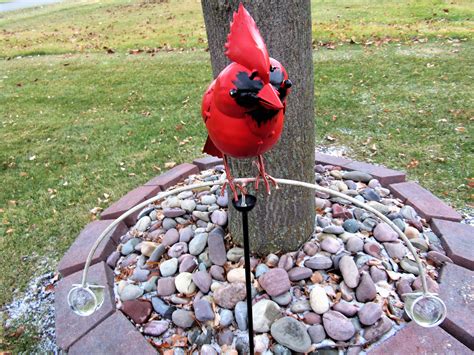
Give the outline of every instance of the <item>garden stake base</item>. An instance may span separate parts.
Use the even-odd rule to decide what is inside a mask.
[[[247,194],[248,195],[239,195],[238,200],[232,200],[234,208],[242,214],[242,221],[243,239],[244,249],[245,271],[246,296],[247,306],[248,323],[249,345],[249,354],[254,355],[254,342],[253,337],[254,333],[253,328],[252,302],[251,291],[251,277],[250,254],[248,220],[248,212],[252,210],[255,207],[257,200],[255,196]]]

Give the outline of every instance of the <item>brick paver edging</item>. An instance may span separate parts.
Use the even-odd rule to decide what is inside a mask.
[[[102,220],[92,222],[83,229],[59,263],[58,270],[63,278],[57,286],[55,303],[57,344],[61,349],[75,353],[125,354],[136,353],[152,354],[157,352],[142,335],[120,311],[116,310],[113,287],[113,273],[105,261],[127,229],[135,224],[137,214],[132,215],[114,229],[109,240],[103,242],[93,260],[90,275],[99,283],[107,286],[106,299],[101,309],[90,317],[80,317],[72,312],[67,303],[66,296],[72,284],[77,283],[85,262],[85,256],[100,233],[116,218],[126,211],[161,191],[165,190],[192,175],[221,164],[221,159],[210,156],[194,160],[192,164],[187,163],[179,165],[131,191],[101,213]],[[472,250],[474,239],[474,227],[459,223],[463,217],[449,206],[414,182],[406,182],[406,173],[383,167],[324,154],[316,153],[316,164],[339,166],[346,170],[356,170],[368,173],[379,180],[382,185],[390,189],[393,195],[414,208],[431,226],[442,242],[449,256],[455,264],[444,267],[440,280],[440,293],[448,308],[448,315],[446,320],[440,327],[425,329],[411,323],[386,341],[368,352],[373,354],[392,353],[431,353],[438,352],[458,354],[472,352],[468,349],[474,350],[474,301],[472,297],[474,285],[474,256]]]

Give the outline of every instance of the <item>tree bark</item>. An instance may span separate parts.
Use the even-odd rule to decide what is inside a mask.
[[[283,64],[293,84],[287,103],[284,129],[280,140],[276,146],[264,156],[267,172],[274,177],[299,180],[314,183],[315,134],[313,101],[314,92],[311,29],[311,17],[310,0],[202,0],[202,4],[214,78],[230,61],[224,56],[224,48],[233,12],[237,10],[239,3],[242,2],[256,22],[271,56]],[[257,206],[249,215],[251,250],[259,255],[296,250],[313,232],[315,215],[314,194],[308,190],[293,187],[283,186],[277,191],[273,191],[269,197],[261,186],[257,196]],[[237,177],[256,176],[256,169],[249,160],[241,160],[231,159],[232,173]],[[234,242],[238,244],[242,242],[241,218],[238,212],[229,207],[230,217],[230,227]]]

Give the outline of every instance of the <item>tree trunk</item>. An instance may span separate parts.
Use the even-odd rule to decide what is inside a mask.
[[[312,52],[310,0],[202,0],[202,5],[208,40],[214,78],[230,61],[224,56],[224,47],[233,13],[241,1],[255,20],[265,42],[270,55],[284,65],[293,84],[291,93],[288,97],[284,129],[280,140],[276,146],[264,156],[267,172],[274,177],[299,180],[314,183],[314,167],[315,135],[313,100],[314,94]],[[293,187],[281,186],[280,190],[274,191],[268,197],[261,186],[257,198],[257,206],[249,215],[251,250],[261,255],[279,251],[283,252],[295,250],[313,233],[315,215],[314,194],[309,190]],[[237,177],[256,176],[257,171],[250,161],[231,159],[232,173]],[[230,208],[230,226],[234,241],[238,244],[242,241],[241,218],[238,212]]]

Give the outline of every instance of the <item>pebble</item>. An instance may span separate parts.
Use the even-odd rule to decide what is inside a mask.
[[[407,238],[412,239],[419,238],[420,234],[418,230],[416,228],[409,226],[407,226],[404,231],[404,232],[407,237]]]
[[[131,277],[130,278],[131,280],[141,282],[146,282],[150,273],[150,271],[136,268]]]
[[[225,275],[224,277],[225,272],[223,268],[223,267],[216,265],[212,265],[210,268],[210,273],[213,279],[217,280],[218,281],[225,281]]]
[[[307,331],[310,337],[313,344],[316,344],[320,342],[326,338],[326,334],[323,326],[319,324],[315,325],[313,325],[308,328]]]
[[[207,294],[209,292],[212,281],[212,279],[210,275],[209,275],[207,271],[199,271],[193,274],[192,275],[192,280],[194,283],[199,289],[203,294]]]
[[[364,244],[364,249],[363,247],[364,252],[376,258],[381,258],[381,255],[382,249],[381,245],[375,242],[374,242],[369,241]]]
[[[161,263],[159,268],[160,270],[161,276],[165,277],[174,275],[176,272],[178,268],[178,259],[176,258],[172,258]]]
[[[183,215],[187,213],[186,212],[184,209],[178,208],[167,208],[163,209],[163,215],[168,218],[175,218]]]
[[[392,258],[402,259],[408,252],[408,249],[400,242],[394,242],[390,243],[386,242],[388,243],[383,243],[383,245],[389,256]]]
[[[189,226],[181,229],[180,228],[179,235],[179,242],[183,242],[188,243],[194,235],[194,231],[193,231],[192,227]]]
[[[152,254],[150,256],[148,260],[148,261],[153,262],[158,262],[158,261],[162,256],[165,252],[166,248],[163,244],[159,244],[154,250]]]
[[[115,268],[118,261],[121,256],[121,253],[118,251],[113,251],[108,257],[106,261],[107,265],[111,267],[111,268]]]
[[[227,260],[224,239],[225,234],[223,229],[218,227],[212,230],[209,234],[208,239],[209,253],[209,257],[212,263],[216,265],[223,266]]]
[[[155,312],[156,312],[163,317],[170,320],[175,309],[164,302],[161,298],[157,297],[153,297],[151,300],[152,302],[152,306]]]
[[[215,204],[217,200],[215,195],[211,194],[213,195],[203,195],[201,198],[201,203],[205,205],[210,205]]]
[[[380,281],[386,281],[387,279],[387,275],[385,271],[381,269],[380,270],[376,265],[370,267],[370,275],[374,283],[376,283]]]
[[[145,325],[143,329],[144,334],[151,336],[155,336],[155,337],[159,336],[165,332],[168,328],[170,324],[166,321],[160,320],[153,320],[146,324]]]
[[[359,231],[360,227],[360,222],[355,219],[352,218],[350,219],[345,220],[342,226],[344,230],[350,233],[355,233]]]
[[[162,245],[166,246],[170,246],[178,242],[179,238],[179,232],[174,228],[170,228],[172,229],[167,230],[162,240]]]
[[[219,206],[224,208],[228,206],[228,196],[227,191],[223,194],[225,195],[219,195],[216,202]]]
[[[162,222],[162,227],[166,230],[168,230],[176,227],[177,226],[177,222],[174,219],[170,218],[164,218]]]
[[[180,207],[187,212],[191,213],[195,210],[196,206],[196,202],[195,201],[190,199],[186,199],[186,200],[181,201]]]
[[[193,312],[185,310],[179,309],[173,312],[172,316],[172,320],[175,325],[184,329],[189,328],[194,324],[194,316]]]
[[[143,232],[150,226],[151,222],[151,218],[149,216],[145,216],[141,218],[140,218],[137,223],[136,222],[135,229],[138,231]]]
[[[223,327],[227,327],[227,326],[231,325],[234,319],[233,313],[231,310],[225,309],[221,309],[219,314],[220,318],[219,324]]]
[[[291,302],[292,298],[291,294],[290,292],[286,292],[282,294],[281,295],[272,297],[272,300],[281,306],[286,306]]]
[[[200,355],[218,355],[218,353],[212,346],[208,344],[203,344],[201,348]]]
[[[144,293],[147,293],[152,291],[156,289],[157,285],[158,276],[152,276],[150,279],[142,284],[142,287],[144,291]]]
[[[218,333],[217,337],[217,341],[219,345],[223,346],[226,345],[230,345],[233,343],[234,335],[234,333],[229,329],[227,328]],[[237,355],[237,352],[234,354]]]
[[[271,334],[274,339],[279,343],[284,346],[296,352],[300,352],[304,353],[308,351],[311,346],[311,339],[308,334],[304,325],[295,319],[291,317],[285,317],[277,320],[272,324],[271,329]]]
[[[390,242],[398,240],[398,234],[387,224],[383,222],[378,224],[375,228],[373,232],[374,237],[380,242]]]
[[[366,188],[361,191],[361,195],[368,201],[375,201],[380,202],[381,198],[380,196],[374,189],[370,188]]]
[[[185,254],[187,255],[182,256],[180,260],[181,260],[179,266],[179,271],[180,273],[185,272],[191,272],[191,273],[197,268],[198,264],[196,257],[193,256],[189,254]]]
[[[227,276],[227,278],[228,282],[232,283],[237,282],[241,282],[245,283],[246,279],[245,274],[245,269],[243,268],[236,268],[228,271]],[[251,272],[251,279],[253,282],[253,275]]]
[[[277,255],[273,254],[268,254],[266,258],[265,259],[265,264],[271,268],[275,267],[277,266],[279,262],[279,258]]]
[[[169,296],[175,293],[176,291],[175,282],[175,278],[173,277],[163,277],[157,280],[157,295],[162,296]]]
[[[247,310],[247,306],[246,302],[241,301],[236,304],[234,312],[235,314],[235,319],[237,323],[239,329],[243,331],[247,329],[248,325]]]
[[[293,304],[292,304],[290,309],[293,313],[297,314],[298,313],[302,313],[311,310],[311,306],[307,299],[303,299],[295,301]]]
[[[392,323],[389,318],[384,315],[383,315],[381,319],[380,319],[373,325],[365,329],[363,336],[368,342],[372,342],[380,338],[381,337],[391,329],[392,329]]]
[[[375,285],[369,274],[367,272],[363,272],[361,278],[360,282],[356,290],[356,297],[359,302],[366,302],[371,301],[375,298],[377,293]]]
[[[345,180],[352,180],[352,181],[368,183],[371,179],[372,181],[372,176],[366,173],[359,171],[350,171],[343,173],[342,178]]]
[[[292,256],[288,253],[283,255],[282,255],[278,262],[278,267],[288,271],[294,266],[294,261]]]
[[[124,255],[126,256],[130,254],[135,250],[135,246],[139,244],[141,240],[138,238],[133,238],[129,240],[124,244],[122,246],[121,251],[122,255]]]
[[[332,207],[332,213],[334,218],[350,219],[353,218],[352,213],[347,209],[338,204],[333,204]]]
[[[201,233],[196,235],[195,235],[193,239],[190,241],[189,246],[189,250],[190,254],[194,255],[198,255],[203,252],[207,244],[208,234],[206,233]]]
[[[143,295],[144,291],[143,289],[136,285],[131,284],[127,284],[119,293],[120,299],[123,301],[135,300],[137,298]]]
[[[308,242],[304,244],[303,250],[305,254],[309,256],[313,256],[317,253],[319,249],[317,245],[315,243],[311,242]]]
[[[333,310],[337,311],[348,317],[352,317],[358,312],[359,308],[358,306],[352,303],[346,302],[348,301],[341,300],[341,301],[337,303],[333,306]]]
[[[175,279],[175,283],[177,291],[187,296],[191,295],[192,294],[196,291],[196,286],[192,280],[193,279],[193,275],[192,274],[187,272],[185,272],[178,274],[178,275]]]
[[[359,321],[364,325],[368,326],[373,324],[379,320],[382,316],[383,312],[382,308],[379,303],[370,302],[365,304],[364,304],[360,310],[358,312]]]
[[[242,301],[246,298],[246,291],[245,284],[241,283],[235,283],[231,284],[225,285],[221,287],[214,291],[214,297],[216,304],[222,307],[229,309],[233,309],[237,303],[237,302]]]
[[[310,304],[313,311],[318,314],[323,314],[329,310],[329,299],[324,288],[323,287],[319,285],[315,285],[311,291],[310,294]]]
[[[429,246],[427,242],[424,239],[420,238],[413,238],[415,239],[411,239],[410,241],[414,247],[423,252],[427,252],[429,248]]]
[[[288,271],[288,276],[290,280],[294,282],[306,279],[312,276],[312,270],[306,267],[295,267]]]
[[[358,237],[354,236],[353,236],[349,238],[348,239],[346,243],[346,249],[351,252],[354,253],[356,253],[362,251],[364,246],[364,243],[362,239]]]
[[[437,265],[443,265],[446,263],[451,263],[453,262],[450,258],[443,254],[437,251],[429,251],[427,254],[427,258],[432,261]]]
[[[254,345],[255,353],[259,354],[263,354],[266,353],[270,343],[270,340],[267,334],[262,334],[260,335],[255,336],[254,341],[255,344]]]
[[[267,265],[263,264],[258,264],[255,270],[255,277],[259,277],[268,271],[269,271],[269,267]]]
[[[400,209],[400,213],[405,219],[410,220],[416,220],[418,216],[417,212],[416,212],[412,206],[406,205]]]
[[[339,268],[341,272],[343,278],[346,285],[351,288],[355,288],[358,286],[360,278],[358,269],[352,257],[346,255],[341,258],[339,262]]]
[[[321,243],[320,245],[321,249],[330,253],[334,254],[338,252],[341,248],[342,244],[341,240],[331,237],[326,237]]]
[[[137,324],[141,324],[147,321],[153,309],[152,305],[149,301],[137,300],[129,300],[123,302],[121,308],[122,312],[133,320]]]
[[[205,322],[208,321],[213,320],[215,316],[211,304],[208,300],[202,298],[193,302],[193,306],[196,319],[201,322]]]
[[[244,249],[239,247],[232,247],[227,253],[227,259],[232,262],[238,262],[244,255]]]
[[[171,247],[168,251],[168,255],[172,258],[178,258],[182,255],[188,252],[188,248],[187,243],[182,242],[178,242],[172,246]]]
[[[197,219],[201,220],[205,222],[209,222],[210,220],[209,216],[209,212],[198,211],[196,210],[192,212],[193,217],[195,217]]]
[[[305,323],[310,325],[319,324],[321,323],[321,317],[320,315],[313,312],[307,312],[304,316],[304,321]]]
[[[327,334],[333,339],[337,341],[346,341],[352,338],[355,334],[356,330],[350,319],[346,318],[342,313],[335,311],[327,311],[323,316],[323,322],[324,328]]]
[[[338,235],[344,233],[345,230],[344,229],[342,226],[331,225],[324,228],[323,229],[323,233],[331,234],[335,234]]]
[[[289,279],[288,274],[284,269],[278,268],[274,268],[263,274],[258,280],[261,287],[271,296],[277,296],[283,294],[291,288],[291,284]]]
[[[312,257],[304,262],[304,266],[310,268],[314,270],[322,270],[331,268],[333,264],[331,258],[321,254],[316,254],[316,255]]]
[[[401,268],[407,272],[415,275],[419,275],[419,271],[418,266],[416,262],[411,260],[407,258],[403,258],[400,263]]]
[[[225,211],[219,210],[215,210],[211,215],[211,219],[212,223],[213,223],[220,226],[224,226],[227,224],[228,218],[227,214]]]

